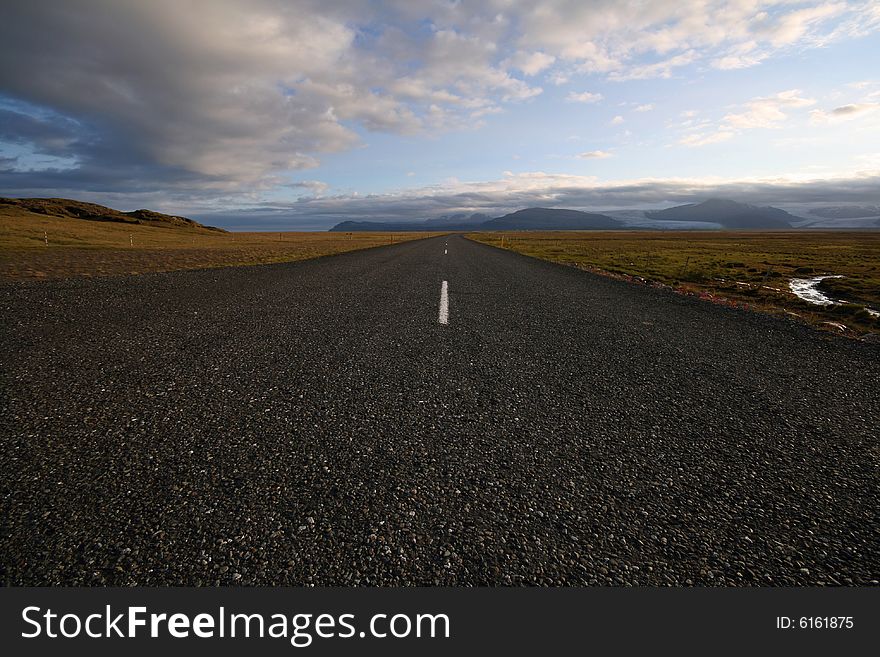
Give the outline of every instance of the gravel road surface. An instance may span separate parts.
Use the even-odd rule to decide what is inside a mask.
[[[584,585],[869,585],[880,579],[880,442],[880,347],[821,334],[804,326],[629,284],[513,254],[452,235],[293,264],[0,285],[0,581],[7,584]],[[442,281],[447,281],[448,324],[440,323]]]

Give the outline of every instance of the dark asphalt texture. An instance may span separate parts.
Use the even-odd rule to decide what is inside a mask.
[[[880,574],[879,478],[880,346],[827,336],[800,325],[542,262],[452,236],[437,238],[290,264],[0,286],[0,441],[0,581],[7,584],[516,585],[711,585],[876,584]],[[450,325],[437,323],[441,281],[449,281]]]

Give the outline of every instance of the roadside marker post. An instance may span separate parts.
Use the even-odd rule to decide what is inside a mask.
[[[49,247],[48,236],[47,231],[44,231],[44,234],[45,246]]]

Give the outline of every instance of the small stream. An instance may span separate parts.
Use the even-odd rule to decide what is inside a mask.
[[[789,286],[793,294],[807,302],[816,305],[833,305],[838,303],[838,301],[833,300],[817,289],[818,284],[823,280],[831,278],[843,278],[843,275],[825,275],[811,278],[799,278],[791,279]]]
[[[825,275],[809,278],[799,278],[791,279],[789,285],[791,292],[801,299],[811,304],[818,305],[834,305],[847,302],[843,300],[836,300],[832,299],[818,289],[817,287],[822,280],[834,278],[842,278],[845,276],[839,275]],[[871,308],[866,307],[867,312],[874,317],[880,317],[880,312]]]

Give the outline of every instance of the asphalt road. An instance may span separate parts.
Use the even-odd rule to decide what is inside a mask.
[[[0,579],[6,584],[294,584],[298,585],[635,584],[719,585],[876,584],[880,574],[879,469],[880,347],[824,335],[802,326],[540,262],[452,236],[292,264],[0,286]],[[447,281],[448,324],[440,324],[442,281]]]

